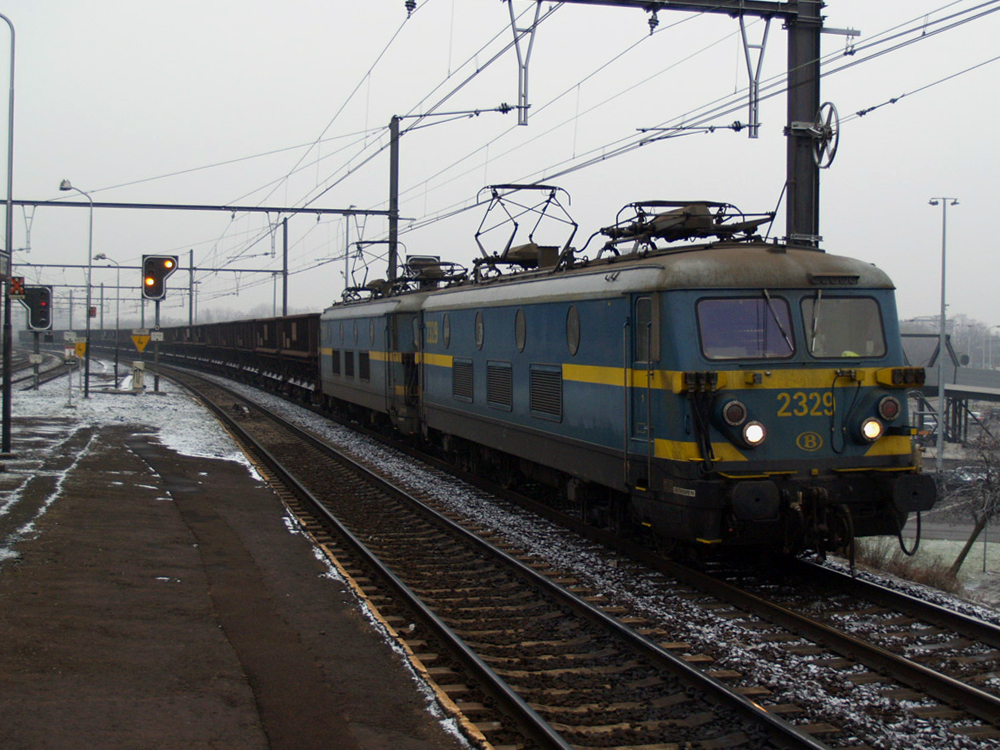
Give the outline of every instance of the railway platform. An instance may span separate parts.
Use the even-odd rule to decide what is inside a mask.
[[[315,554],[310,540],[296,529],[279,499],[244,465],[230,460],[186,455],[161,442],[162,425],[191,420],[197,436],[200,408],[182,394],[125,396],[92,391],[90,399],[66,406],[64,385],[49,406],[15,397],[12,454],[0,460],[0,746],[7,750],[153,748],[428,750],[462,747],[392,648],[361,614],[350,591]]]

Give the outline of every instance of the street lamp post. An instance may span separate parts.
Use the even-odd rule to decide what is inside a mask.
[[[938,479],[942,478],[944,443],[945,417],[946,416],[945,399],[944,361],[946,353],[946,249],[947,227],[947,208],[949,204],[953,206],[960,204],[957,199],[949,197],[938,197],[929,199],[929,205],[936,206],[940,204],[942,208],[941,272],[940,318],[939,325],[938,382],[938,417],[936,451],[936,471]]]
[[[119,381],[119,360],[120,316],[120,264],[103,253],[93,256],[93,260],[103,260],[115,265],[116,269],[116,312],[115,335],[114,376],[114,386],[117,390]]]
[[[0,453],[9,454],[11,450],[12,408],[11,381],[12,337],[10,285],[9,280],[3,295],[3,308],[4,314],[2,352],[2,423],[0,429]],[[13,167],[14,98],[15,48],[15,29],[9,18],[0,13],[0,18],[9,26],[11,38],[10,47],[7,157],[7,186],[6,209],[5,248],[11,267],[5,271],[9,274],[13,272],[13,206],[12,189]]]
[[[85,350],[84,357],[84,398],[89,398],[89,380],[91,337],[91,320],[90,313],[92,301],[91,297],[93,233],[93,201],[90,194],[73,186],[68,179],[64,179],[59,186],[60,191],[73,190],[80,193],[86,197],[90,204],[88,243],[88,253],[85,314],[86,320]]]

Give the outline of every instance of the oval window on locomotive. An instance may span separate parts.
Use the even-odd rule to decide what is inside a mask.
[[[868,297],[830,297],[818,292],[815,296],[802,299],[801,306],[809,354],[817,358],[882,357],[887,353],[879,305],[875,299]]]
[[[709,298],[699,300],[696,307],[699,332],[703,354],[709,359],[718,360],[747,359],[777,359],[791,357],[794,353],[794,339],[788,300],[765,293],[762,297],[745,297]]]
[[[523,353],[526,343],[526,322],[524,313],[522,309],[518,309],[515,316],[515,344],[518,352]]]
[[[568,350],[571,356],[576,356],[580,346],[581,338],[581,326],[579,313],[575,305],[570,305],[567,313],[566,324],[566,334]]]

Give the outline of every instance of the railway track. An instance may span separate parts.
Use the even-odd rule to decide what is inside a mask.
[[[47,352],[43,354],[44,359],[36,376],[33,365],[29,363],[27,355],[22,352],[17,356],[12,364],[12,385],[17,385],[23,390],[33,390],[42,385],[72,372],[78,368],[79,363],[75,360],[67,362],[61,357],[53,355]]]
[[[749,574],[745,568],[707,572],[669,562],[619,539],[606,538],[601,541],[624,552],[636,566],[633,577],[643,581],[642,603],[628,606],[623,612],[642,627],[661,627],[699,648],[705,664],[728,666],[733,674],[751,675],[741,685],[770,685],[771,698],[788,716],[820,711],[814,722],[825,719],[850,734],[878,738],[880,725],[907,726],[914,736],[933,734],[935,740],[920,747],[1000,747],[1000,628],[996,623],[804,561],[781,560],[781,574]],[[847,715],[821,710],[847,701]],[[713,635],[707,639],[691,635],[707,627]],[[561,517],[561,524],[575,526],[574,519]],[[596,539],[606,535],[581,530]],[[900,744],[890,741],[880,746],[895,747]],[[661,577],[650,576],[648,570],[659,571]]]
[[[188,375],[181,379],[238,427],[240,438],[272,474],[283,473],[282,483],[296,487],[294,506],[318,504],[306,521],[318,541],[336,557],[390,624],[395,622],[420,669],[437,684],[440,694],[459,709],[472,737],[495,747],[581,747],[823,748],[804,728],[798,728],[670,652],[681,644],[659,644],[660,631],[638,632],[599,599],[588,603],[588,589],[550,569],[546,560],[512,556],[483,538],[483,529],[469,530],[349,461],[262,411],[214,385],[194,385]]]
[[[662,611],[670,599],[685,598],[696,612],[686,611],[696,623],[706,615],[729,624],[732,641],[774,645],[803,662],[795,667],[806,681],[830,683],[833,698],[853,694],[856,701],[899,716],[895,721],[938,722],[949,733],[968,739],[970,747],[1000,747],[1000,614],[993,613],[993,622],[975,612],[963,612],[805,560],[780,559],[780,573],[756,567],[711,566],[707,572],[665,560],[634,544],[583,526],[574,519],[546,509],[558,522],[615,548],[667,576],[656,583],[653,597],[659,604],[646,604],[645,611]],[[731,663],[747,673],[757,672],[752,664],[732,658],[732,654],[705,643],[706,651],[716,660]],[[800,697],[791,696],[789,702],[803,703]]]
[[[1000,625],[901,592],[802,561],[790,562],[781,577],[739,574],[728,597],[755,614],[813,641],[819,651],[833,651],[832,666],[842,670],[862,665],[865,669],[849,678],[856,684],[883,683],[887,677],[901,684],[883,691],[895,700],[911,702],[913,714],[921,718],[946,718],[955,722],[958,730],[976,739],[1000,740]],[[716,577],[717,585],[730,588]]]
[[[857,583],[842,577],[837,584],[817,582],[815,571],[784,575],[784,582],[742,579],[735,585],[720,578],[736,576],[730,572],[710,576],[652,558],[643,550],[629,550],[629,560],[612,559],[625,581],[603,581],[574,565],[552,565],[562,554],[551,536],[538,544],[518,533],[487,532],[529,567],[546,568],[544,580],[554,580],[599,604],[599,611],[691,669],[700,670],[731,692],[752,698],[772,716],[783,716],[798,726],[805,742],[814,735],[833,747],[897,747],[901,736],[921,747],[1000,747],[997,737],[995,626],[937,608],[935,615],[919,615],[929,626],[916,624],[915,603],[907,611],[887,599],[892,593],[875,589],[842,593]],[[401,528],[397,511],[362,513],[364,523],[377,516],[393,520],[387,526],[359,527],[359,534],[391,565],[423,571],[440,557],[445,568],[410,579],[409,589],[424,598],[431,609],[452,619],[447,628],[458,635],[538,713],[575,747],[650,744],[650,738],[627,736],[627,729],[677,720],[676,716],[700,716],[714,729],[720,726],[714,707],[699,711],[699,702],[681,701],[672,682],[661,696],[651,694],[644,669],[622,658],[633,655],[632,646],[608,645],[608,637],[585,628],[559,639],[570,604],[544,610],[535,593],[523,593],[506,604],[491,604],[488,596],[510,584],[470,553],[425,551],[421,562],[408,562],[410,550],[433,533],[423,526]],[[707,746],[754,746],[760,730],[737,729],[711,737]],[[599,695],[594,684],[574,689],[563,684],[584,674],[605,676],[596,683],[615,683],[622,695]],[[448,479],[442,476],[438,487],[419,491],[425,502],[444,506],[447,513],[462,515],[462,509],[439,499]],[[879,622],[880,641],[866,645],[863,629],[854,626],[856,612]],[[469,717],[488,710],[494,699],[481,696],[468,698]],[[929,653],[962,666],[951,673],[930,661]],[[519,666],[520,651],[541,659],[541,665]],[[456,568],[474,570],[471,582],[463,583],[453,576]],[[417,653],[428,651],[419,633],[409,636]],[[619,596],[638,580],[642,595]],[[620,715],[600,717],[602,705],[615,706]],[[484,721],[484,727],[505,727],[502,719]],[[850,623],[851,634],[838,633],[835,626]],[[887,726],[892,728],[893,738],[879,744]],[[440,668],[448,685],[450,662]],[[469,688],[457,677],[458,696]],[[615,555],[595,547],[596,558]],[[516,621],[513,612],[527,612],[526,620]],[[919,639],[937,636],[937,645]],[[895,655],[889,646],[902,644]]]

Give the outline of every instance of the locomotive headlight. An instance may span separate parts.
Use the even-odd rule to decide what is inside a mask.
[[[869,442],[874,442],[880,438],[884,431],[884,427],[881,421],[871,416],[863,422],[860,429],[860,433],[863,439]]]
[[[737,400],[731,400],[724,405],[722,409],[722,416],[727,425],[736,427],[741,425],[747,420],[748,414],[747,407],[741,402]]]
[[[766,430],[761,423],[751,418],[750,410],[744,402],[728,395],[721,395],[719,400],[715,403],[711,417],[714,427],[718,430],[731,442],[738,447],[754,448],[762,443],[766,436]]]
[[[766,432],[764,427],[760,422],[752,421],[743,426],[742,436],[745,443],[750,447],[756,447],[763,443],[766,436]]]
[[[897,398],[890,396],[886,396],[879,401],[877,409],[879,415],[885,422],[891,422],[897,418],[901,411],[901,404]]]

